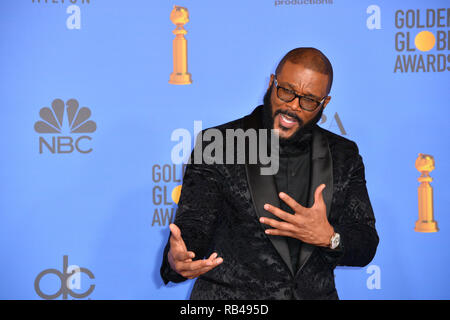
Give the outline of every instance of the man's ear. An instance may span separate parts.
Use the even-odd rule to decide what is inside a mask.
[[[273,83],[274,79],[274,74],[271,74],[268,88],[266,89],[269,90]]]
[[[323,104],[323,108],[325,109],[325,108],[331,99],[331,96],[328,96],[325,100]]]

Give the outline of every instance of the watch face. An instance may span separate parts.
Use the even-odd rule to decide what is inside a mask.
[[[332,238],[331,243],[331,248],[334,249],[339,245],[340,241],[340,235],[336,233]]]

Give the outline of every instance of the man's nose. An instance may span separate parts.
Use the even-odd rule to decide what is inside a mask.
[[[287,102],[287,107],[288,105],[289,109],[296,113],[302,113],[302,109],[300,108],[299,99],[300,99],[299,97],[295,97],[293,100],[288,103]]]

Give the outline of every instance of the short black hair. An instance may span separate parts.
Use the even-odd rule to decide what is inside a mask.
[[[276,76],[281,72],[282,68],[287,61],[289,61],[295,64],[300,64],[307,68],[318,72],[323,74],[328,75],[327,95],[330,92],[332,84],[333,78],[333,69],[331,64],[328,58],[319,50],[315,48],[309,47],[300,47],[292,50],[287,53],[281,60],[278,65],[276,69]]]

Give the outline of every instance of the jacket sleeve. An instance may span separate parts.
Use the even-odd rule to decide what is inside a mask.
[[[366,186],[365,173],[364,165],[356,144],[353,141],[355,153],[352,159],[352,164],[349,173],[349,183],[348,190],[345,197],[344,208],[341,212],[337,212],[337,216],[330,223],[340,236],[340,244],[338,248],[334,250],[327,248],[320,248],[324,258],[333,268],[337,265],[346,266],[354,266],[363,267],[370,263],[375,255],[379,240],[377,232],[375,228],[375,219]]]
[[[223,181],[218,172],[217,164],[196,163],[194,158],[195,148],[191,155],[191,161],[186,167],[179,203],[174,222],[181,229],[181,235],[185,243],[188,250],[194,252],[196,256],[194,260],[201,259],[210,251],[217,221],[222,207],[222,193],[220,181]],[[163,259],[160,271],[161,277],[166,285],[169,281],[176,282],[187,280],[170,268],[167,257],[167,253],[171,247],[168,240],[163,255]],[[202,145],[197,139],[196,148]]]

